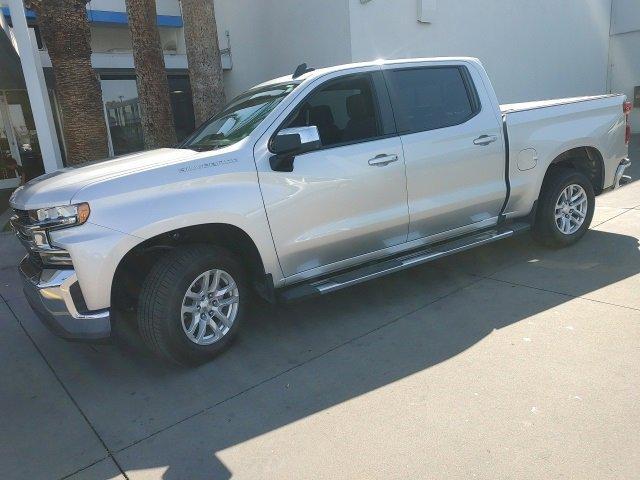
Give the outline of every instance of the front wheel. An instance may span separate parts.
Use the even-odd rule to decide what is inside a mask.
[[[574,244],[585,234],[589,227],[593,217],[595,206],[595,196],[593,186],[588,177],[578,171],[562,168],[556,168],[545,181],[539,200],[532,232],[535,239],[544,245],[554,248],[560,248]]]
[[[138,323],[141,336],[148,347],[162,357],[183,365],[195,365],[212,358],[226,348],[237,333],[246,309],[247,292],[244,270],[231,254],[224,249],[207,245],[191,245],[177,248],[159,261],[152,269],[143,284],[139,300]]]

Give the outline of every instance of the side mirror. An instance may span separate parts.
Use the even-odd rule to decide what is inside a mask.
[[[321,142],[317,126],[306,126],[304,127],[294,127],[281,130],[273,139],[270,146],[270,150],[275,154],[270,159],[271,168],[275,171],[285,171],[289,172],[293,170],[293,161],[296,155],[315,150],[321,147]]]

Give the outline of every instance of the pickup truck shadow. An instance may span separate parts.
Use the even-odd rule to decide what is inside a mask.
[[[70,386],[83,410],[126,470],[165,468],[163,479],[225,479],[233,476],[217,453],[429,368],[463,352],[493,332],[584,295],[607,288],[640,272],[639,240],[631,236],[591,230],[579,245],[559,251],[543,250],[525,235],[380,279],[322,298],[280,308],[260,303],[236,344],[217,360],[192,371],[162,365],[133,346],[99,347],[99,354],[85,361],[84,374],[74,376],[81,385]],[[499,270],[517,273],[519,281],[490,279]],[[277,456],[282,445],[272,445],[273,454]],[[538,290],[516,285],[533,284]],[[523,355],[525,351],[514,349],[514,355]],[[73,362],[82,361],[77,353]]]

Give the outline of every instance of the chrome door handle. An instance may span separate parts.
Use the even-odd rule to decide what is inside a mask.
[[[398,160],[398,156],[394,154],[390,155],[386,154],[380,154],[373,158],[368,161],[368,164],[372,166],[385,166]]]
[[[497,141],[497,136],[493,135],[482,135],[477,138],[472,142],[476,145],[485,146],[496,141]]]

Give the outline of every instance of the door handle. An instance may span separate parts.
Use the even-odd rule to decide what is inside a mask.
[[[476,145],[485,146],[496,141],[497,141],[497,136],[493,135],[482,135],[472,141]]]
[[[385,154],[380,154],[373,158],[368,161],[368,164],[372,166],[385,166],[398,160],[398,155],[392,154],[391,155]]]

